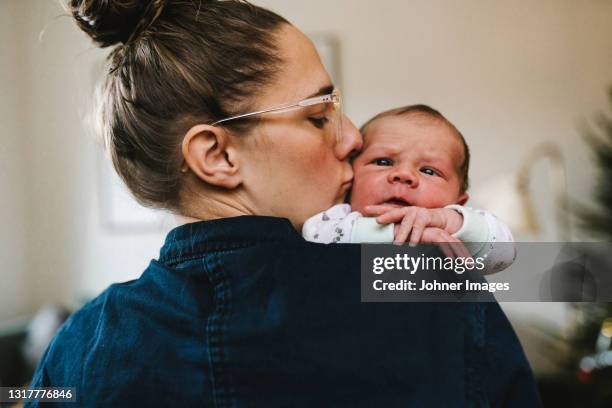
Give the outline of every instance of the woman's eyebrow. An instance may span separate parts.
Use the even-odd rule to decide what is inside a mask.
[[[334,89],[335,88],[333,84],[331,84],[320,88],[318,91],[306,97],[306,99],[312,97],[324,95],[332,93]]]

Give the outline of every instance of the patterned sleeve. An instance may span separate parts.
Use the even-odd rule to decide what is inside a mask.
[[[350,243],[353,231],[355,220],[362,217],[360,213],[351,211],[350,205],[346,204],[340,204],[334,206],[327,210],[317,214],[307,220],[304,224],[302,231],[303,237],[308,241],[327,244],[332,243]]]
[[[486,256],[485,267],[485,273],[489,274],[499,272],[511,266],[515,260],[517,255],[516,248],[514,244],[514,239],[510,230],[502,221],[489,212],[481,210],[474,210],[481,214],[486,220],[489,227],[490,235],[484,255]]]
[[[503,270],[509,267],[514,261],[516,257],[516,250],[513,237],[507,226],[492,214],[486,211],[457,205],[446,206],[463,214],[464,222],[460,230],[452,235],[462,241],[473,257],[479,257],[484,258],[485,268],[483,272],[487,274],[495,273]]]

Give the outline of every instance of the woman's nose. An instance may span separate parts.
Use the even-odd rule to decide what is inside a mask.
[[[419,183],[419,177],[417,172],[410,168],[406,167],[398,167],[389,172],[388,180],[391,184],[396,183],[406,184],[411,187],[416,188]]]
[[[341,126],[341,137],[335,146],[335,154],[338,159],[342,161],[347,160],[352,153],[360,150],[363,144],[362,137],[358,129],[357,129],[349,118],[344,115]]]

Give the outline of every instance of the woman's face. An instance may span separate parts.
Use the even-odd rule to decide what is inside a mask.
[[[361,136],[350,120],[344,116],[342,124],[342,137],[337,141],[335,128],[331,122],[322,126],[320,119],[326,108],[325,104],[279,113],[262,115],[260,124],[245,140],[242,153],[241,169],[243,176],[242,188],[253,206],[253,213],[260,215],[268,215],[287,218],[300,230],[305,220],[315,214],[343,201],[353,179],[353,172],[347,160],[351,152],[361,147]],[[318,54],[310,40],[296,28],[286,25],[278,32],[279,51],[284,64],[275,81],[256,103],[256,108],[265,108],[298,101],[314,95],[330,93],[333,87],[329,76],[322,64]]]

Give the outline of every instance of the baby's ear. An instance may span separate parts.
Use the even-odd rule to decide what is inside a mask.
[[[458,198],[456,202],[456,204],[463,205],[468,201],[469,197],[468,193],[464,192]]]

